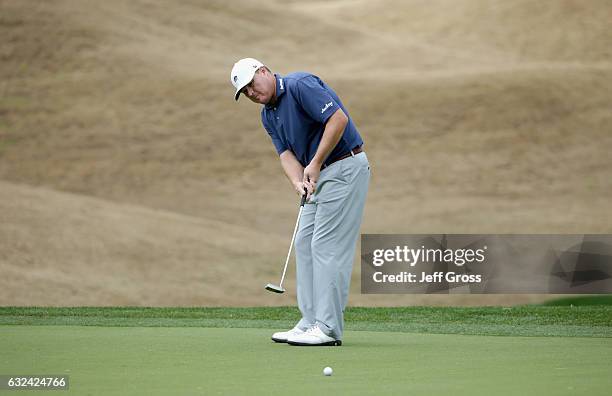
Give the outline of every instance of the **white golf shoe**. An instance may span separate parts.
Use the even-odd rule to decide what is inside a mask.
[[[310,328],[301,334],[294,335],[289,337],[287,341],[288,344],[296,346],[341,346],[342,344],[341,340],[337,340],[325,334],[319,327],[315,325]]]
[[[294,327],[294,328],[288,331],[282,332],[277,332],[273,334],[271,338],[274,342],[281,343],[285,343],[287,342],[289,337],[294,336],[295,336],[306,333],[298,327]]]

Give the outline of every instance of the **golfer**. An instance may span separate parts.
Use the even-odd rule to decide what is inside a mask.
[[[343,312],[347,303],[353,262],[370,176],[369,162],[363,149],[363,141],[348,113],[336,93],[317,76],[302,71],[283,76],[276,74],[256,59],[246,58],[235,63],[231,72],[231,81],[235,89],[235,101],[242,94],[254,102],[262,105],[261,120],[278,153],[283,170],[297,193],[307,195],[295,241],[297,269],[297,301],[302,317],[292,330],[272,334],[272,341],[302,346],[323,345],[341,345],[343,333]]]

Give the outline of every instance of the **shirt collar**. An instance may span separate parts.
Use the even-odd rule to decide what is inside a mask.
[[[275,107],[277,106],[280,100],[282,95],[284,94],[286,90],[284,78],[281,75],[275,74],[276,86],[276,103],[273,105],[266,105],[266,108],[270,108]]]

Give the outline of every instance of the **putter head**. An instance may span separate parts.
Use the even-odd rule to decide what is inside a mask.
[[[281,294],[285,292],[285,288],[284,290],[282,287],[268,283],[265,288],[267,290],[275,293],[279,293]]]

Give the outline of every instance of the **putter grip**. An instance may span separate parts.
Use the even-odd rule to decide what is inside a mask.
[[[305,190],[304,194],[302,196],[301,202],[300,206],[304,206],[306,201],[307,195],[307,191]]]

